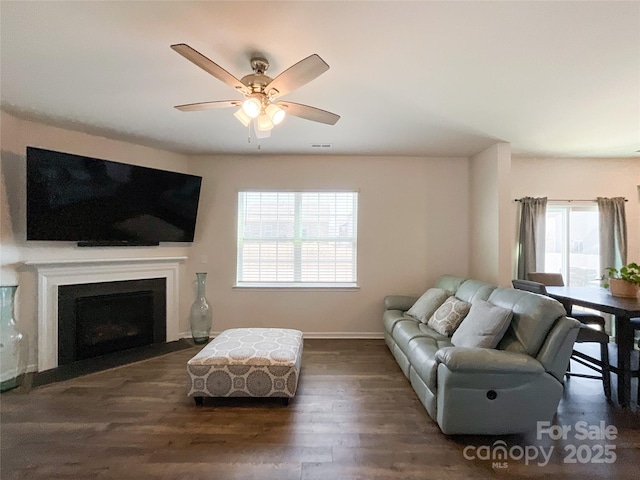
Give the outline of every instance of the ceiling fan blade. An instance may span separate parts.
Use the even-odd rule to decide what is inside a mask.
[[[172,49],[219,80],[234,88],[242,93],[249,93],[248,88],[239,80],[227,71],[202,54],[185,44],[176,44],[171,46]]]
[[[292,102],[285,101],[282,101],[275,103],[284,109],[286,114],[313,121],[326,124],[333,125],[340,119],[339,115],[317,108]]]
[[[294,90],[311,81],[329,69],[329,65],[325,63],[319,55],[313,54],[290,67],[275,78],[266,86],[264,91],[272,98],[277,98],[286,94]]]
[[[180,105],[173,107],[181,111],[196,111],[210,109],[231,107],[236,106],[241,106],[243,101],[235,100],[228,101],[220,101],[204,102],[188,104]]]

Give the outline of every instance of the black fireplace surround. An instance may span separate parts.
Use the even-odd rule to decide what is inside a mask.
[[[58,365],[61,366],[139,347],[166,342],[166,280],[162,278],[146,279],[58,286]]]

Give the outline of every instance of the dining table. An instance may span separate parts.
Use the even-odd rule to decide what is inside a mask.
[[[612,296],[609,290],[601,287],[571,286],[547,286],[546,289],[549,296],[558,300],[567,300],[576,305],[614,315],[615,321],[615,341],[617,345],[617,365],[611,367],[612,371],[617,374],[617,385],[618,403],[624,407],[629,407],[631,402],[631,378],[634,373],[631,368],[631,360],[634,347],[634,329],[631,323],[631,319],[640,317],[640,299],[636,298]]]

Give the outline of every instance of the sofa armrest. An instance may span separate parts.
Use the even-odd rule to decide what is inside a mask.
[[[384,302],[385,310],[397,310],[406,311],[410,309],[417,300],[418,298],[413,296],[397,295],[389,295],[384,298]]]
[[[580,322],[572,318],[566,317],[560,317],[556,322],[546,339],[536,358],[544,367],[549,372],[562,382],[573,350],[573,346],[580,328]]]
[[[540,362],[526,354],[499,350],[480,348],[450,347],[442,347],[436,354],[436,361],[446,366],[451,372],[462,373],[506,373],[529,374],[540,374],[545,372],[544,368]]]
[[[491,435],[529,432],[534,429],[538,421],[552,419],[563,391],[563,384],[544,370],[541,364],[527,354],[498,350],[451,347],[445,347],[436,352],[436,361],[440,361],[437,372],[437,384],[436,421],[444,434],[470,434]]]

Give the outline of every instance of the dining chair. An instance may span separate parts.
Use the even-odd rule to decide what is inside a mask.
[[[596,325],[601,331],[605,332],[605,318],[597,314],[580,311],[573,311],[571,300],[561,301],[567,312],[567,315],[578,320],[582,323],[588,325]],[[527,275],[528,280],[540,283],[546,286],[564,286],[564,281],[561,273],[557,273],[529,272]]]
[[[638,380],[637,399],[638,404],[640,404],[640,357],[638,361],[639,362],[638,369],[633,372],[632,376],[635,376]],[[640,351],[640,339],[638,342],[638,348]]]
[[[572,310],[572,305],[570,301],[566,300],[561,302],[571,317],[576,319],[587,325],[597,325],[600,330],[605,331],[605,320],[602,316],[592,313]],[[564,286],[562,274],[558,273],[536,272],[530,272],[526,275],[529,280],[541,283],[547,286]],[[629,321],[631,327],[635,330],[640,330],[640,318],[631,318]],[[639,392],[640,390],[640,379],[639,381]]]
[[[585,354],[574,349],[570,359],[600,374],[595,375],[571,372],[570,363],[565,374],[568,378],[572,376],[593,379],[597,379],[602,381],[605,395],[608,400],[611,396],[611,385],[609,355],[608,351],[609,337],[604,331],[593,328],[588,324],[582,323],[576,339],[576,343],[598,343],[600,348],[600,359]],[[534,281],[515,279],[512,282],[513,288],[547,296],[546,286],[543,283]],[[567,312],[567,316],[575,317]]]

